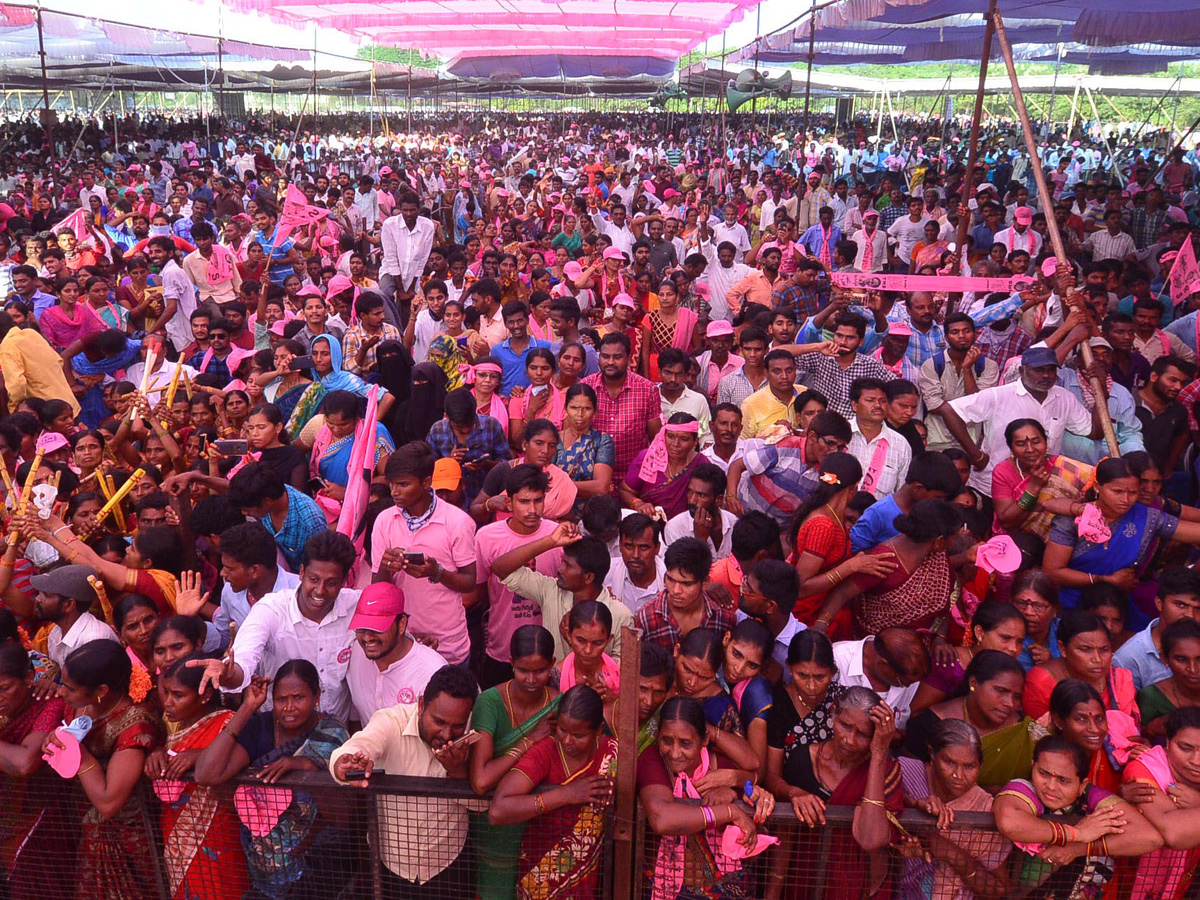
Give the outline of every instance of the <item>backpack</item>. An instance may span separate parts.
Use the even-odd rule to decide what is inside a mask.
[[[946,351],[943,349],[938,351],[932,358],[935,371],[939,379],[941,378],[944,373],[946,366]],[[977,378],[983,374],[986,364],[987,359],[985,354],[981,354],[975,362],[973,367]]]

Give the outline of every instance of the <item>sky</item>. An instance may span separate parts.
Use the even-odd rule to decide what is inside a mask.
[[[734,24],[727,29],[724,35],[727,50],[733,50],[753,41],[758,34],[767,34],[786,25],[802,13],[806,5],[802,0],[763,0],[757,10],[752,10],[739,22]],[[718,34],[708,40],[709,52],[720,52],[722,36]],[[756,30],[758,13],[761,13],[761,32]]]

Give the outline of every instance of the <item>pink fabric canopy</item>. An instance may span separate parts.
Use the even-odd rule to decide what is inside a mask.
[[[675,60],[741,18],[761,0],[504,0],[386,0],[380,3],[346,0],[227,0],[229,6],[242,12],[260,12],[277,21],[303,26],[310,24],[346,32],[378,44],[408,48],[444,58],[465,58],[523,54],[537,55],[646,57]]]

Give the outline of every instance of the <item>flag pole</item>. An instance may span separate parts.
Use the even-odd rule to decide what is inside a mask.
[[[993,1],[994,31],[1005,63],[1032,168],[1042,209],[1051,213],[1046,216],[1047,232],[1057,260],[1059,274],[1074,271],[1069,262],[1057,221],[1053,213],[1053,200],[1045,178],[1027,109],[1017,76],[1011,47],[1006,34],[1002,18]],[[1095,407],[1110,455],[1114,457],[1120,456],[1119,446],[1107,404],[1107,393],[1099,378],[1091,377],[1089,381],[1096,401]],[[1084,365],[1089,368],[1093,365],[1093,355],[1086,339],[1079,346]],[[1084,303],[1083,311],[1087,318],[1089,333],[1094,333],[1095,327],[1089,308]],[[1064,307],[1067,300],[1062,297]]]

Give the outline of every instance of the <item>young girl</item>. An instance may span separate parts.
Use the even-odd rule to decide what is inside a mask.
[[[742,728],[759,761],[758,775],[760,780],[766,776],[767,742],[767,720],[772,704],[772,685],[760,674],[770,660],[774,639],[769,629],[756,619],[745,619],[724,635],[724,660],[722,676],[737,708]]]
[[[577,603],[569,613],[567,619],[567,641],[572,650],[563,660],[560,671],[560,690],[564,692],[577,684],[587,685],[596,691],[607,706],[615,700],[619,690],[620,672],[618,663],[604,651],[612,638],[612,615],[607,607],[594,599]]]
[[[710,725],[740,736],[743,732],[737,706],[717,678],[724,656],[723,643],[720,635],[712,629],[697,628],[688,633],[675,649],[675,696],[689,697],[700,702]]]
[[[188,661],[203,659],[195,655],[179,658],[160,676],[159,685],[167,726],[172,732],[165,750],[156,750],[146,759],[145,775],[153,780],[153,790],[162,803],[161,820],[164,859],[170,892],[173,900],[205,900],[241,896],[248,887],[244,855],[240,847],[238,821],[228,803],[217,797],[216,789],[179,779],[193,769],[201,752],[212,743],[234,716],[233,711],[218,708],[216,691],[199,689],[204,669],[188,666]]]

